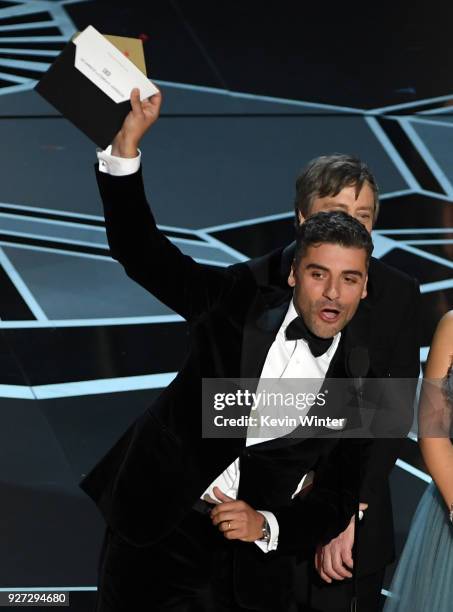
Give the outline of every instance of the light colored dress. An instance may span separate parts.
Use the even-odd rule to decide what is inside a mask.
[[[453,612],[453,526],[449,521],[447,507],[433,481],[427,488],[420,501],[413,519],[406,543],[390,588],[391,596],[388,597],[383,612]],[[453,373],[450,367],[445,386],[449,401],[453,404]]]

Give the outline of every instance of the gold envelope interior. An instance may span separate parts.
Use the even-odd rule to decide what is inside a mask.
[[[135,38],[112,35],[102,35],[120,51],[147,77],[147,73],[143,48],[143,44],[142,40]],[[77,32],[72,39],[73,40],[78,36],[79,32]]]

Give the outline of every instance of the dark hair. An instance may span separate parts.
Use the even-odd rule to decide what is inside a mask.
[[[337,244],[346,247],[354,247],[366,250],[366,258],[368,263],[374,248],[370,234],[360,222],[343,211],[323,211],[310,216],[305,222],[298,226],[296,233],[296,238],[295,261],[297,265],[306,252],[309,246],[323,244]]]
[[[333,154],[318,157],[310,161],[302,170],[296,180],[296,194],[294,203],[296,218],[296,227],[299,223],[298,216],[299,210],[305,219],[310,215],[313,200],[318,197],[335,196],[344,188],[350,186],[355,186],[357,198],[365,182],[370,186],[374,195],[374,215],[373,222],[376,221],[379,210],[379,195],[376,180],[366,164],[356,157],[344,154]]]

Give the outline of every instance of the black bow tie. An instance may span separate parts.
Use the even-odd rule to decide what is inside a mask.
[[[307,341],[311,352],[315,358],[321,356],[329,349],[333,342],[333,338],[320,338],[311,332],[306,325],[302,317],[300,315],[290,323],[286,329],[285,334],[287,340],[292,340],[303,339]]]

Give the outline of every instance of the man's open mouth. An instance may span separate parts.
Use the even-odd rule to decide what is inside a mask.
[[[319,313],[319,317],[325,322],[329,323],[333,323],[337,321],[339,319],[341,312],[339,309],[326,307],[326,308],[321,309]]]

